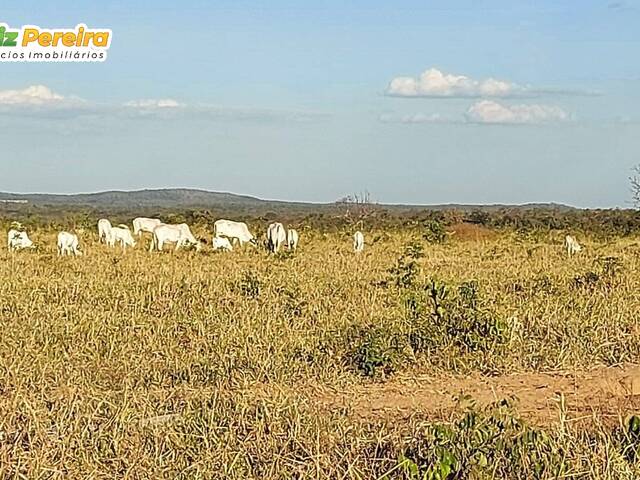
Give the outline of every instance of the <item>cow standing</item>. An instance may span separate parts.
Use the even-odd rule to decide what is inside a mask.
[[[134,235],[141,237],[143,232],[147,232],[153,234],[154,229],[163,223],[159,219],[140,217],[138,217],[133,220]]]
[[[566,235],[564,243],[564,246],[567,251],[567,252],[570,257],[578,253],[583,249],[573,236],[569,235]]]
[[[63,256],[70,255],[79,256],[83,254],[79,249],[79,240],[77,235],[67,232],[63,231],[58,233],[57,239],[57,243],[58,255]]]
[[[287,234],[287,247],[291,250],[296,251],[299,239],[299,237],[298,232],[294,229],[288,229]]]
[[[364,236],[362,232],[358,231],[354,234],[354,240],[353,244],[354,252],[359,253],[363,251],[364,249]]]
[[[256,241],[254,237],[250,232],[247,226],[244,222],[237,222],[223,219],[219,219],[214,224],[214,237],[224,237],[229,238],[232,244],[237,240],[241,247],[246,243],[251,243],[255,245]]]
[[[269,225],[267,231],[267,245],[269,250],[273,253],[277,253],[281,247],[285,245],[287,238],[285,229],[282,223],[277,222]]]
[[[109,232],[107,240],[107,244],[111,247],[115,246],[118,242],[125,251],[128,246],[135,247],[136,243],[128,227],[118,226],[120,227],[112,227]]]
[[[112,226],[109,220],[103,218],[98,221],[98,230],[99,242],[107,243],[108,238],[110,230],[111,230]]]
[[[200,242],[192,234],[188,225],[184,223],[177,225],[172,225],[162,224],[154,228],[152,241],[149,252],[155,249],[162,251],[165,243],[175,243],[175,250],[190,245],[195,246],[196,250],[200,251],[202,247]]]

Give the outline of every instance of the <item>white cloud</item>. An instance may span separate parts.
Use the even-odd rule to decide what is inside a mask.
[[[510,82],[491,78],[481,81],[462,75],[447,74],[435,68],[430,68],[421,74],[418,78],[410,77],[396,77],[390,82],[386,91],[387,95],[407,97],[479,97],[483,96],[494,97],[506,97],[524,93],[526,89]]]
[[[79,117],[85,118],[89,116],[100,117],[121,117],[133,119],[171,119],[185,117],[214,121],[247,121],[258,122],[291,121],[297,122],[317,120],[329,116],[324,112],[246,107],[236,107],[220,106],[201,103],[189,104],[170,98],[148,99],[138,99],[116,104],[87,101],[72,95],[62,95],[43,85],[34,85],[20,90],[0,90],[0,114],[7,116],[47,119],[69,119]]]
[[[0,105],[7,106],[36,106],[59,105],[68,100],[63,96],[54,92],[49,88],[43,85],[33,85],[21,90],[0,90]],[[76,97],[74,100],[78,100]]]
[[[463,116],[444,116],[438,113],[412,113],[408,114],[388,113],[381,114],[378,118],[379,122],[388,123],[417,124],[482,124],[505,125],[527,125],[564,122],[573,120],[572,116],[558,106],[538,104],[521,104],[509,105],[490,100],[481,100],[471,105]]]
[[[439,98],[475,98],[486,97],[495,98],[534,97],[544,95],[584,96],[599,96],[600,92],[582,89],[549,87],[539,88],[528,86],[519,85],[510,81],[491,78],[479,80],[462,75],[456,75],[443,72],[435,68],[429,68],[418,77],[397,77],[391,80],[386,90],[386,95],[410,98],[422,97]]]
[[[124,105],[127,107],[147,109],[156,109],[173,108],[177,108],[185,106],[185,105],[173,99],[167,98],[165,99],[151,99],[133,100],[125,103]]]
[[[41,85],[32,85],[23,89],[9,90],[0,90],[0,114],[7,116],[21,116],[31,118],[49,118],[53,119],[70,118],[95,113],[96,107],[76,96],[66,96],[55,92],[47,86]]]
[[[556,106],[535,104],[505,105],[489,100],[482,100],[472,105],[466,112],[466,117],[467,121],[472,123],[495,124],[536,124],[554,122],[559,122],[569,120],[569,115],[562,109]]]

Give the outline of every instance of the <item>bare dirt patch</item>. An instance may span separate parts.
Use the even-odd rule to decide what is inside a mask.
[[[542,426],[558,422],[562,418],[566,421],[578,424],[597,422],[613,424],[640,410],[640,365],[626,365],[621,367],[603,367],[584,372],[524,373],[492,377],[476,375],[467,377],[447,376],[430,377],[424,376],[395,378],[386,382],[355,386],[345,390],[324,392],[315,399],[321,406],[332,409],[339,408],[354,416],[364,419],[382,418],[393,419],[407,418],[416,414],[435,420],[447,419],[460,410],[461,402],[471,397],[479,407],[505,399],[509,400],[523,419],[535,425]]]
[[[452,234],[454,239],[460,241],[479,241],[495,239],[497,236],[496,232],[488,228],[479,225],[468,223],[460,223],[448,227],[448,231]]]

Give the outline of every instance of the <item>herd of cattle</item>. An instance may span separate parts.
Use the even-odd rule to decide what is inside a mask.
[[[112,225],[108,219],[100,219],[97,224],[99,241],[111,247],[118,245],[124,250],[128,247],[134,247],[136,243],[134,236],[140,239],[145,231],[151,234],[151,240],[149,251],[162,251],[165,244],[175,244],[175,250],[187,247],[192,247],[200,251],[205,240],[200,240],[195,237],[186,223],[178,224],[164,224],[159,219],[139,217],[133,220],[133,234],[126,224]],[[242,247],[245,243],[257,244],[256,238],[252,235],[245,223],[221,219],[214,222],[214,230],[211,247],[215,250],[232,251],[234,243]],[[293,228],[285,229],[282,223],[277,222],[269,225],[266,234],[266,248],[273,253],[278,253],[283,247],[293,251],[297,249],[299,238],[298,232]],[[77,234],[64,231],[58,234],[57,241],[58,255],[82,255]],[[8,233],[8,250],[13,251],[36,247],[29,238],[27,232],[22,229],[12,228]],[[353,250],[357,253],[364,251],[364,235],[359,231],[354,234]]]

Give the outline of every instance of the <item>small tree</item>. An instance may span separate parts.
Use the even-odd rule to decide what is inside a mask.
[[[371,198],[371,194],[366,190],[363,192],[345,196],[336,201],[336,204],[340,206],[343,211],[343,216],[353,222],[361,221],[367,217],[375,214],[375,205]]]
[[[629,179],[631,184],[631,188],[633,200],[633,202],[636,207],[640,207],[640,165],[636,165],[633,169],[633,175]]]

